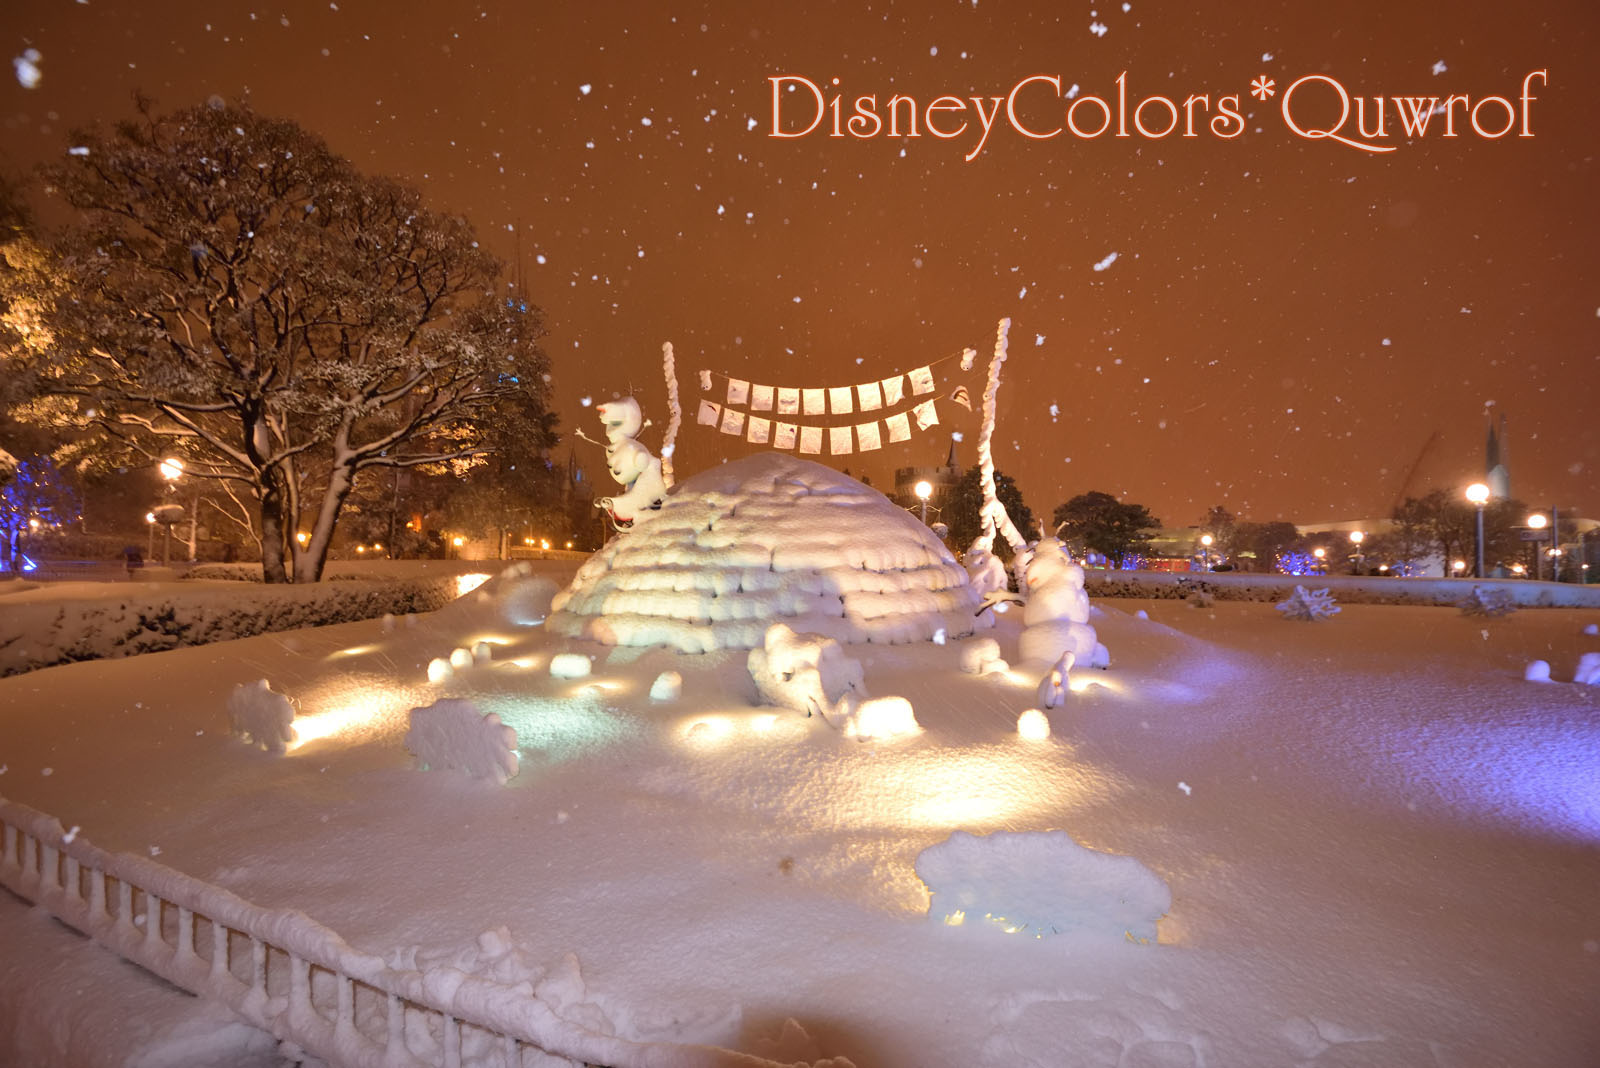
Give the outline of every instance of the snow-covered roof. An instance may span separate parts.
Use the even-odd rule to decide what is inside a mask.
[[[798,631],[822,634],[843,642],[905,643],[971,634],[979,600],[960,564],[926,526],[871,487],[820,464],[779,453],[763,453],[705,471],[675,486],[659,513],[611,541],[581,568],[571,586],[556,598],[548,625],[555,633],[626,646],[668,645],[686,652],[757,647],[770,623],[782,620]]]

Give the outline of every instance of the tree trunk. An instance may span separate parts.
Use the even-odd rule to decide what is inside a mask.
[[[352,467],[343,465],[333,468],[322,499],[315,525],[304,548],[295,552],[295,582],[315,582],[321,580],[337,519],[344,503],[354,486],[355,473]]]
[[[262,533],[261,544],[263,567],[263,582],[268,583],[283,583],[290,580],[285,568],[284,554],[285,538],[284,517],[287,501],[281,485],[281,479],[269,471],[260,488],[261,498],[260,509]]]

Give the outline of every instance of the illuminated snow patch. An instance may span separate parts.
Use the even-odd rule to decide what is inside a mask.
[[[937,923],[955,926],[982,915],[985,924],[1011,934],[1027,934],[1038,938],[1062,934],[1145,941],[1156,939],[1158,921],[1171,907],[1171,893],[1166,883],[1136,858],[1099,852],[1080,845],[1066,831],[998,832],[982,837],[958,830],[947,840],[922,851],[916,859],[915,870],[932,894],[927,915]]]
[[[473,573],[455,576],[456,592],[458,597],[462,596],[475,590],[491,577],[488,573]]]
[[[1045,740],[1050,737],[1051,731],[1049,720],[1043,711],[1036,709],[1027,709],[1018,718],[1017,732],[1023,739],[1035,741]]]
[[[454,674],[450,660],[443,658],[435,658],[429,662],[427,669],[427,678],[429,683],[437,685],[449,680]]]
[[[864,740],[886,740],[920,734],[922,729],[915,719],[913,707],[905,697],[889,696],[862,701],[848,717],[844,729],[846,736]]]
[[[294,723],[295,741],[290,744],[290,750],[296,750],[311,742],[367,729],[384,720],[392,713],[395,696],[384,693],[364,693],[316,712],[300,716]]]

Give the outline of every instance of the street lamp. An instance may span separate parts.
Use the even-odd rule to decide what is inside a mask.
[[[1530,529],[1536,531],[1543,530],[1548,524],[1548,518],[1541,513],[1535,513],[1528,516],[1526,524]],[[1535,562],[1535,580],[1541,579],[1542,573],[1541,552],[1536,545],[1533,553]]]
[[[1319,546],[1313,549],[1313,555],[1317,561],[1318,573],[1325,573],[1324,567],[1325,563],[1326,552],[1325,548]]]
[[[1364,539],[1364,532],[1360,530],[1352,530],[1349,535],[1349,539],[1354,546],[1355,554],[1355,573],[1360,574],[1363,561],[1362,546]]]
[[[1203,549],[1203,569],[1209,573],[1210,569],[1209,555],[1210,549],[1214,542],[1213,536],[1210,533],[1202,535],[1200,539]]]
[[[1484,528],[1483,523],[1484,507],[1490,496],[1490,489],[1484,483],[1473,483],[1467,487],[1465,493],[1466,499],[1476,507],[1476,578],[1485,578],[1484,555]]]
[[[926,480],[919,480],[912,490],[921,503],[921,520],[923,524],[927,525],[927,506],[932,493],[932,484]]]
[[[156,518],[153,512],[147,512],[145,517],[148,533],[146,559],[153,559],[153,552],[154,530],[156,523]]]
[[[159,471],[168,484],[168,492],[174,494],[177,482],[185,475],[185,464],[181,458],[169,457],[159,461]],[[196,559],[197,541],[197,517],[199,498],[199,489],[197,484],[189,512],[188,558],[191,562]]]

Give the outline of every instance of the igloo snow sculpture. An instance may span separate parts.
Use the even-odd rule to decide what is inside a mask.
[[[1026,596],[1023,614],[1025,628],[1020,639],[1020,660],[1035,666],[1057,664],[1065,652],[1071,652],[1076,663],[1097,667],[1109,664],[1109,656],[1088,621],[1090,609],[1081,567],[1073,562],[1060,542],[1052,537],[1041,540],[1035,548],[1025,572]]]
[[[779,453],[762,453],[711,469],[677,484],[650,522],[620,534],[582,566],[572,584],[555,598],[547,626],[553,633],[624,646],[666,645],[685,652],[756,648],[772,623],[785,622],[796,632],[818,634],[845,643],[930,641],[941,628],[951,639],[973,633],[978,599],[963,568],[930,530],[874,489],[820,464]]]

